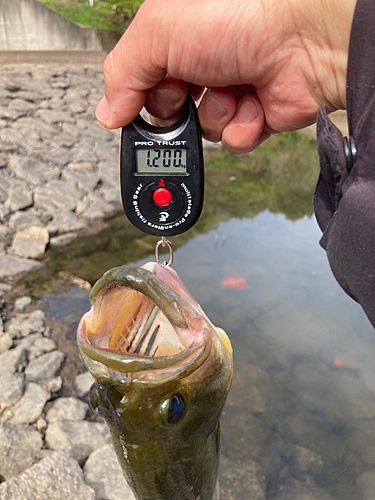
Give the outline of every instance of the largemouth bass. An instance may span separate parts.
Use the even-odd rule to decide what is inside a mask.
[[[110,428],[113,445],[126,479],[138,500],[212,500],[217,478],[220,439],[219,420],[231,383],[233,367],[230,341],[224,331],[214,326],[188,292],[176,273],[170,267],[149,262],[141,268],[125,266],[110,270],[96,283],[90,294],[91,310],[82,317],[77,334],[78,344],[83,361],[96,380],[91,399],[92,406],[96,407]]]

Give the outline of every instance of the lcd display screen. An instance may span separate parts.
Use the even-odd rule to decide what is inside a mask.
[[[137,168],[137,172],[141,174],[161,175],[184,175],[187,173],[186,160],[186,149],[182,148],[176,149],[172,148],[168,149],[158,148],[160,149],[136,149]]]

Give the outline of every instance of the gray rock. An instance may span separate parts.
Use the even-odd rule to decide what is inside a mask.
[[[95,380],[93,376],[92,376],[90,372],[87,371],[75,377],[73,384],[73,387],[78,397],[83,397],[89,394],[89,392]]]
[[[10,209],[5,205],[4,204],[0,204],[0,221],[4,222],[7,218],[10,213]]]
[[[18,346],[0,355],[0,374],[5,373],[10,373],[21,372],[27,364],[27,355],[26,350],[21,347],[22,346]]]
[[[87,223],[83,220],[78,219],[72,212],[68,211],[63,211],[58,213],[47,227],[48,231],[52,234],[58,234],[81,230],[87,228]]]
[[[91,148],[79,147],[75,147],[74,149],[73,147],[73,151],[72,158],[73,156],[73,161],[78,163],[82,162],[87,163],[91,163],[95,164],[99,161],[97,156]]]
[[[16,280],[20,279],[30,272],[38,270],[44,267],[44,265],[38,261],[16,257],[17,256],[4,255],[0,255],[0,279],[7,281],[8,280]]]
[[[13,110],[9,108],[10,107],[5,108],[1,106],[0,109],[0,118],[2,119],[13,120],[11,121],[17,120],[20,116],[21,115],[25,113],[20,113],[16,110]]]
[[[36,207],[49,209],[50,207],[54,207],[65,210],[74,210],[77,204],[77,200],[75,197],[61,189],[62,185],[54,187],[46,186],[38,186],[35,191],[34,198],[34,203]]]
[[[44,433],[48,425],[47,421],[42,417],[39,417],[35,424],[35,426],[39,432],[43,432]]]
[[[2,297],[8,292],[14,288],[10,285],[5,283],[0,283],[0,297]]]
[[[32,301],[31,297],[27,296],[23,296],[17,298],[14,303],[14,309],[17,313],[18,312],[22,313],[28,305],[30,305]]]
[[[57,376],[61,368],[63,362],[65,358],[65,354],[60,351],[55,351],[44,354],[37,358],[32,360],[28,365],[25,371],[26,378],[28,381],[35,382],[42,385],[46,384],[50,380]]]
[[[54,180],[58,178],[60,174],[59,170],[55,169],[40,161],[33,158],[18,156],[14,156],[10,158],[9,167],[20,179],[24,179],[32,184],[37,185],[43,184]]]
[[[67,167],[67,169],[78,172],[87,173],[85,172],[90,172],[94,171],[94,167],[91,163],[79,162],[81,163],[71,162]]]
[[[25,113],[31,110],[35,110],[35,106],[29,102],[25,101],[26,100],[15,98],[17,99],[13,99],[9,105],[9,109],[12,110],[19,112],[23,112]]]
[[[9,195],[7,200],[5,206],[9,208],[11,212],[15,212],[32,206],[33,202],[33,197],[31,192],[20,189],[13,189],[9,191]]]
[[[15,424],[31,424],[37,421],[43,411],[45,404],[50,397],[50,394],[38,385],[31,382],[27,384],[25,392],[19,401],[12,407],[11,411],[12,415],[8,421],[8,423]]]
[[[108,168],[108,164],[101,164],[98,171],[99,176],[103,183],[112,187],[114,187],[118,186],[120,181],[119,180],[120,173],[119,172],[119,168],[114,169],[112,168]]]
[[[121,203],[121,193],[119,185],[118,187],[108,188],[104,188],[100,189],[100,193],[104,200],[109,203]]]
[[[12,337],[16,337],[21,336],[26,337],[31,333],[40,332],[44,332],[45,313],[41,310],[36,310],[31,313],[27,314],[20,314],[14,318],[11,319],[6,325],[6,331],[8,331]]]
[[[62,124],[62,128],[63,132],[78,139],[79,139],[82,133],[82,130],[77,126],[70,123],[65,122]]]
[[[6,500],[95,500],[95,494],[93,490],[84,483],[82,472],[77,462],[70,457],[60,452],[56,452],[47,456],[20,475],[0,484],[0,499]]]
[[[53,141],[53,145],[57,148],[71,148],[77,141],[77,137],[72,135],[63,133],[64,134],[59,134]]]
[[[22,396],[24,390],[25,384],[24,378],[23,374],[18,373],[14,374],[9,372],[0,373],[0,387],[2,388],[0,394],[0,413],[18,401]]]
[[[21,347],[27,351],[29,361],[38,357],[42,354],[53,351],[57,349],[57,344],[53,339],[44,337],[41,333],[33,333],[28,336],[24,338],[19,342],[18,346]]]
[[[89,409],[88,404],[76,398],[72,397],[68,397],[64,398],[60,398],[55,401],[46,414],[46,418],[49,423],[60,420],[68,420],[79,421],[84,419]]]
[[[7,351],[12,347],[13,341],[11,335],[7,332],[0,334],[0,354],[1,354]]]
[[[47,161],[59,167],[62,167],[69,163],[71,155],[70,151],[65,148],[54,148],[50,150],[43,154],[43,158]]]
[[[43,120],[43,122],[50,124],[73,123],[75,122],[70,113],[65,112],[61,111],[47,110],[39,110],[37,114],[37,116]]]
[[[33,212],[28,211],[26,212],[17,212],[11,215],[9,222],[9,227],[14,230],[18,231],[31,226],[43,226],[41,218],[37,214]]]
[[[79,114],[84,113],[87,109],[88,105],[86,101],[83,99],[76,99],[71,101],[67,104],[70,110],[73,114]]]
[[[91,220],[103,218],[108,217],[112,215],[116,212],[116,208],[111,204],[106,203],[101,200],[97,200],[92,203],[89,207],[83,214],[87,219]]]
[[[77,183],[78,187],[86,192],[93,191],[97,185],[100,179],[96,173],[90,172],[85,172],[85,173],[68,169],[63,171],[63,177],[65,180]]]
[[[131,489],[125,480],[120,466],[115,453],[111,445],[108,445],[96,450],[91,453],[86,462],[83,469],[85,482],[95,490],[97,500],[134,500],[135,498]]]
[[[0,204],[3,204],[6,200],[8,196],[8,193],[0,187]],[[2,161],[1,158],[0,156],[0,158],[0,165]],[[0,167],[3,168],[5,167]]]
[[[40,258],[45,252],[46,245],[48,244],[49,238],[49,234],[46,228],[42,227],[32,226],[33,227],[25,228],[15,234],[11,249],[13,253],[17,254],[19,256],[29,258]]]
[[[101,423],[85,421],[76,421],[64,420],[50,423],[47,428],[45,438],[46,446],[53,450],[60,450],[72,456],[81,464],[85,461],[90,454],[96,449],[101,448],[109,443],[109,431],[105,424]]]
[[[45,390],[51,393],[57,393],[61,390],[62,386],[62,380],[61,376],[58,376],[48,381],[44,384],[42,386]]]
[[[4,250],[11,243],[13,235],[13,231],[10,230],[7,226],[0,224],[0,250]]]
[[[219,473],[220,497],[226,500],[266,500],[266,488],[265,473],[257,463],[251,460],[244,462],[238,462],[229,460],[221,456]]]
[[[69,243],[75,239],[76,239],[77,235],[76,233],[66,233],[61,235],[53,237],[50,240],[50,245],[53,246],[63,246]]]
[[[36,455],[42,447],[43,442],[41,434],[36,430],[30,427],[21,425],[5,425],[0,427],[0,467],[1,475],[7,480],[19,474],[36,462]],[[0,498],[4,499],[2,487],[5,483],[0,484]],[[11,500],[20,499],[18,496],[13,496]]]

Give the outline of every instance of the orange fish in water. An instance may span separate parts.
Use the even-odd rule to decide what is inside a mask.
[[[222,287],[229,288],[234,288],[239,290],[243,290],[247,288],[247,285],[246,278],[242,277],[231,277],[233,278],[228,278],[224,280],[222,280],[221,285]]]

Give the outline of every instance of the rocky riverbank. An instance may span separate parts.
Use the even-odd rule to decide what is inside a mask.
[[[73,384],[76,397],[59,397],[63,383],[60,372],[67,355],[58,349],[45,322],[46,318],[44,311],[34,307],[29,297],[23,296],[16,299],[13,304],[2,299],[0,330],[0,385],[2,389],[0,396],[0,498],[4,500],[60,500],[68,498],[72,500],[109,499],[130,500],[134,498],[123,477],[110,443],[107,426],[101,421],[95,421],[90,417],[87,396],[94,379],[86,372],[76,377]],[[0,284],[0,293],[4,296],[12,290],[10,285]]]
[[[0,86],[0,280],[9,281],[20,278],[29,271],[40,268],[41,264],[36,260],[43,255],[48,245],[62,245],[75,238],[78,233],[95,229],[97,221],[112,215],[120,208],[119,165],[119,131],[109,131],[102,128],[95,120],[95,108],[103,93],[103,80],[100,66],[88,67],[6,66],[1,71]]]
[[[60,373],[67,354],[59,350],[46,323],[46,313],[33,304],[29,296],[21,296],[13,286],[28,273],[44,266],[39,260],[49,245],[63,245],[87,231],[96,231],[103,219],[112,215],[120,208],[119,165],[119,131],[111,132],[100,127],[95,120],[95,108],[103,93],[103,79],[100,65],[84,67],[19,66],[2,66],[0,85],[0,292],[1,299],[0,346],[0,491],[0,499],[44,500],[112,498],[126,500],[134,498],[122,475],[109,441],[108,431],[104,423],[90,415],[87,397],[93,379],[87,372],[76,377],[74,383],[75,397],[60,398],[63,382]]]

